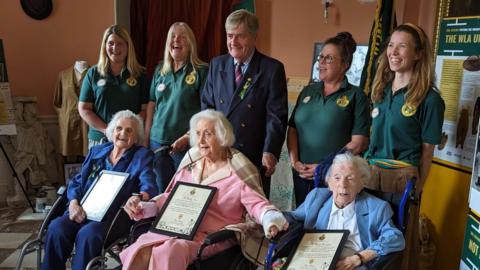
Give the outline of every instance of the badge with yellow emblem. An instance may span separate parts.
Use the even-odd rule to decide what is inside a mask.
[[[196,79],[195,75],[196,73],[197,72],[193,71],[185,77],[185,82],[189,85],[193,85],[195,83]]]
[[[343,96],[337,99],[336,102],[337,105],[344,108],[344,107],[348,106],[349,102],[348,96],[344,95]]]
[[[407,104],[404,104],[401,109],[402,115],[406,117],[410,117],[414,115],[416,112],[416,108],[417,107],[413,106]]]
[[[137,80],[135,78],[131,77],[129,77],[126,81],[127,84],[132,87],[136,85],[137,84]]]

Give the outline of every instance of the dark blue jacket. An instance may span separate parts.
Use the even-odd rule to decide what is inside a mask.
[[[287,88],[284,67],[281,62],[255,51],[253,56],[243,77],[243,81],[236,90],[234,84],[234,59],[228,54],[214,58],[209,65],[209,72],[201,95],[202,109],[211,108],[223,112],[233,126],[235,137],[235,147],[248,157],[257,167],[261,167],[262,156],[264,152],[272,153],[278,160],[285,137],[288,114]],[[239,95],[247,84],[245,95],[242,100]]]
[[[153,152],[145,147],[134,145],[124,153],[115,166],[110,170],[120,172],[125,172],[130,174],[123,187],[112,204],[106,216],[110,216],[115,213],[124,202],[130,197],[133,192],[138,192],[143,191],[147,193],[152,197],[156,196],[158,193],[152,168]],[[83,197],[90,187],[100,172],[105,169],[105,160],[113,149],[113,145],[110,141],[103,144],[92,147],[89,152],[82,166],[81,171],[68,183],[67,197],[69,201],[76,199],[80,202]]]

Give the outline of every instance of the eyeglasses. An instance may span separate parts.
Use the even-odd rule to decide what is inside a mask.
[[[334,60],[334,57],[331,55],[325,55],[321,54],[319,55],[318,55],[317,59],[320,63],[324,61],[324,59],[327,64],[331,64]]]

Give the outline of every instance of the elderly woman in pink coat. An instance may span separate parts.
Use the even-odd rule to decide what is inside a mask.
[[[262,224],[265,234],[269,237],[275,236],[279,230],[285,229],[288,225],[282,213],[266,199],[259,184],[260,180],[258,172],[253,164],[241,153],[231,147],[234,142],[233,130],[231,125],[222,113],[212,110],[205,110],[194,115],[190,121],[190,142],[193,147],[186,155],[172,181],[164,193],[149,202],[140,202],[138,197],[132,196],[128,201],[124,209],[130,217],[137,220],[155,216],[166,200],[177,181],[189,182],[216,187],[217,190],[201,223],[192,241],[172,237],[152,232],[148,232],[140,236],[136,242],[120,254],[124,269],[173,269],[178,270],[185,269],[196,259],[196,253],[202,242],[208,234],[222,229],[227,225],[241,223],[244,219],[246,212],[258,223]],[[231,246],[227,243],[213,246],[205,251],[207,256],[215,254]]]

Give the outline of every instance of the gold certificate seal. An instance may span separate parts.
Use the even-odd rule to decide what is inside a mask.
[[[410,105],[404,104],[401,109],[402,115],[406,117],[409,117],[413,116],[416,112],[416,107]]]
[[[193,71],[185,77],[185,82],[189,85],[191,85],[195,83],[196,79],[195,75],[195,71]]]
[[[127,84],[132,87],[136,85],[137,84],[137,80],[135,78],[131,77],[129,77],[126,81]]]
[[[349,100],[347,96],[344,95],[336,100],[336,104],[341,107],[344,107],[348,106],[349,102]]]

